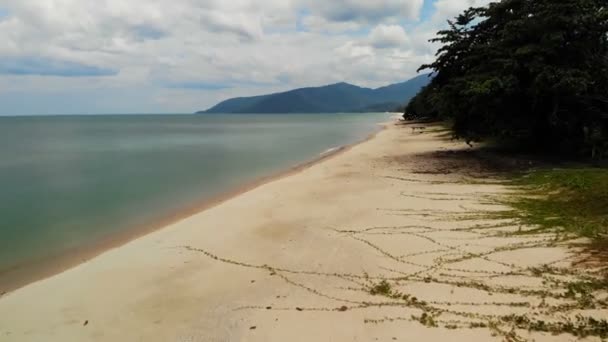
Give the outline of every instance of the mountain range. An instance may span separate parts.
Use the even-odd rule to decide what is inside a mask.
[[[407,81],[375,89],[361,87],[344,82],[320,87],[302,88],[284,92],[258,96],[233,98],[222,102],[205,111],[196,112],[197,114],[210,113],[328,113],[351,112],[375,112],[392,111],[402,107],[424,87],[431,79],[428,74],[418,76]]]

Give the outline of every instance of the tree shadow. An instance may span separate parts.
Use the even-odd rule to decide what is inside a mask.
[[[580,245],[581,249],[581,254],[573,263],[574,266],[579,266],[587,268],[603,269],[608,281],[608,240],[604,239]]]

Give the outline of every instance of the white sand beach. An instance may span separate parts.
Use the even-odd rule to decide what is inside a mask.
[[[505,209],[487,198],[511,191],[502,184],[462,175],[456,164],[436,156],[442,152],[468,149],[465,143],[447,140],[438,126],[389,123],[387,128],[369,140],[293,174],[271,181],[225,202],[104,253],[69,270],[0,296],[0,341],[453,341],[503,341],[514,336],[537,341],[577,341],[574,335],[513,329],[514,323],[505,318],[512,314],[553,323],[578,314],[607,319],[608,312],[579,305],[579,298],[562,296],[562,282],[554,286],[534,269],[547,266],[555,270],[571,267],[580,250],[555,241],[552,234],[508,235],[521,227],[483,217],[479,212]],[[562,280],[574,275],[561,273],[553,276]]]

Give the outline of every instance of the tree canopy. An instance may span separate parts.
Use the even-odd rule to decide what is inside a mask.
[[[455,136],[471,141],[489,139],[512,142],[547,152],[563,152],[601,157],[608,149],[608,2],[604,0],[503,0],[481,8],[470,8],[449,23],[449,28],[438,33],[438,37],[431,41],[443,43],[433,63],[421,66],[420,70],[431,69],[435,75],[431,83],[409,102],[404,115],[405,119],[428,118],[447,119],[452,122]]]

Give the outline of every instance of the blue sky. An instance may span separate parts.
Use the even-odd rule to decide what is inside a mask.
[[[430,20],[435,12],[435,1],[424,1],[420,16],[421,20],[422,21],[426,21]]]
[[[203,109],[229,97],[255,95],[306,86],[315,86],[344,81],[363,86],[376,87],[405,80],[415,75],[418,66],[431,60],[437,47],[427,41],[445,25],[445,21],[471,5],[484,5],[488,0],[279,0],[236,0],[226,1],[206,0],[109,0],[101,2],[92,0],[73,0],[39,1],[3,0],[0,4],[0,109],[0,115],[126,113],[163,113],[192,112]]]

